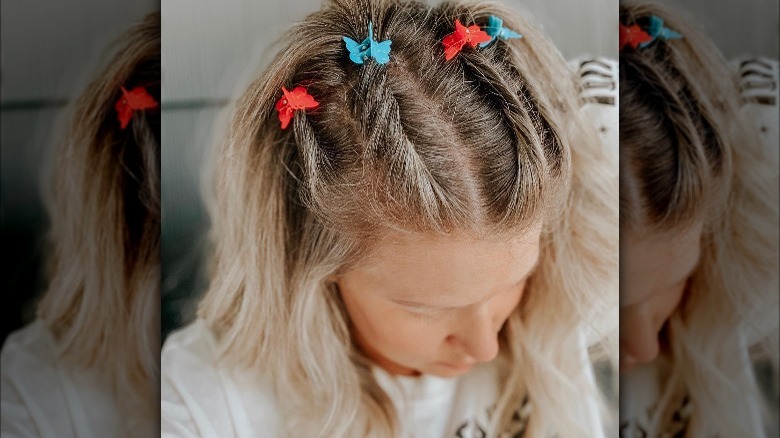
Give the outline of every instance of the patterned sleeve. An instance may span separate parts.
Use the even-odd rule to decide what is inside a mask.
[[[591,120],[610,156],[617,162],[619,147],[618,125],[619,121],[618,62],[604,57],[582,57],[571,61],[570,65],[576,73],[579,91],[579,100],[583,109]]]
[[[776,164],[780,161],[778,157],[780,149],[780,130],[778,125],[780,118],[780,109],[777,104],[780,99],[780,89],[778,89],[780,68],[777,60],[757,57],[745,56],[732,61],[732,65],[735,69],[738,75],[742,108],[748,119],[753,122],[771,158]]]

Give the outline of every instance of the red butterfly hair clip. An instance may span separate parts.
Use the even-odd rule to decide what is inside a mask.
[[[626,45],[630,45],[635,50],[640,44],[649,42],[653,40],[653,37],[646,32],[637,25],[635,24],[629,27],[625,26],[621,22],[619,30],[619,50],[623,50]]]
[[[118,114],[118,119],[120,122],[121,129],[125,129],[129,123],[135,110],[144,110],[154,108],[158,106],[158,104],[151,95],[149,95],[145,88],[141,86],[137,86],[128,92],[124,87],[120,87],[122,92],[122,97],[115,103],[115,109]]]
[[[319,104],[307,91],[305,87],[299,86],[290,91],[283,87],[282,88],[283,95],[276,103],[275,107],[278,112],[279,119],[281,123],[281,129],[286,129],[294,115],[294,111],[299,109],[302,110],[317,108]]]
[[[443,38],[442,42],[444,46],[446,60],[450,60],[461,51],[465,44],[469,44],[473,48],[479,44],[491,41],[492,37],[475,24],[468,27],[463,26],[460,21],[455,19],[455,31]]]

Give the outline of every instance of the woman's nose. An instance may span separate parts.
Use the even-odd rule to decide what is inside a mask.
[[[466,316],[460,321],[458,329],[454,333],[449,336],[449,340],[458,344],[468,356],[477,362],[488,362],[493,360],[497,355],[499,350],[498,331],[491,311],[488,306],[481,306]]]
[[[622,365],[631,366],[636,364],[649,362],[655,359],[659,352],[658,330],[656,328],[652,318],[646,315],[636,314],[630,315],[621,315],[620,332],[620,339],[621,359]]]

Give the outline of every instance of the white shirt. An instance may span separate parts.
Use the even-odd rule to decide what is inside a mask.
[[[162,437],[246,438],[251,437],[286,437],[272,387],[260,374],[249,371],[233,371],[216,365],[217,351],[214,337],[202,320],[198,320],[183,329],[170,335],[163,348],[162,359],[161,405]],[[375,377],[398,411],[404,437],[432,438],[439,437],[483,437],[488,425],[489,413],[497,398],[499,390],[496,365],[488,364],[476,368],[464,375],[454,378],[441,378],[433,376],[411,377],[392,376],[378,368],[374,368]],[[527,418],[527,409],[521,413]]]
[[[76,370],[58,365],[55,341],[42,321],[38,319],[29,325],[9,335],[0,354],[2,385],[0,391],[0,428],[3,437],[56,437],[60,438],[79,437],[113,437],[128,436],[125,424],[112,392],[97,373],[84,369]]]

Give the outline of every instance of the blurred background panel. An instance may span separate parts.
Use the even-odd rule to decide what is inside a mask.
[[[700,276],[721,275],[719,280],[688,285],[678,311],[685,308],[683,329],[670,330],[669,321],[659,333],[660,361],[650,355],[640,360],[630,356],[649,343],[639,327],[642,316],[621,307],[621,367],[628,363],[628,369],[620,373],[621,437],[712,435],[698,428],[715,427],[719,436],[780,436],[780,401],[777,342],[780,336],[777,279],[777,185],[780,172],[780,120],[778,78],[780,51],[780,3],[776,0],[654,0],[669,9],[667,20],[678,19],[707,42],[678,57],[659,51],[643,57],[642,50],[621,52],[621,63],[625,69],[621,106],[621,134],[650,135],[634,142],[630,137],[621,146],[627,164],[638,151],[653,152],[624,167],[630,187],[637,181],[630,169],[647,157],[667,154],[650,149],[664,146],[645,139],[659,138],[658,124],[642,123],[666,116],[673,124],[682,118],[665,112],[642,92],[630,90],[631,85],[663,90],[673,84],[693,101],[683,112],[700,118],[705,104],[715,103],[726,115],[707,129],[707,136],[727,139],[721,145],[733,158],[733,170],[728,175],[731,200],[721,202],[726,208],[705,218],[705,223],[713,224],[709,248],[727,247],[716,260],[709,259],[703,250],[699,266],[710,263]],[[621,294],[630,295],[646,278],[632,283],[630,268],[628,274],[621,277]],[[721,66],[720,58],[708,63],[710,42],[729,64]],[[688,58],[707,61],[708,69],[689,70]],[[630,262],[633,242],[621,242],[621,257]],[[680,407],[668,407],[676,390],[686,394]],[[732,85],[738,86],[739,102],[729,108]],[[675,78],[671,81],[656,81],[658,70]],[[665,278],[659,267],[650,271],[655,278]],[[658,185],[658,193],[668,192],[669,182]],[[701,192],[698,199],[717,199],[711,193]],[[656,421],[662,411],[670,421]],[[652,3],[648,0],[637,0],[625,4]],[[679,379],[664,380],[672,371]],[[654,193],[650,180],[645,192]],[[634,230],[629,228],[620,232],[630,235]],[[642,67],[654,72],[642,75]],[[646,306],[642,312],[656,315]],[[733,113],[738,104],[741,115]],[[710,400],[727,401],[721,405]]]
[[[671,6],[684,13],[702,27],[707,35],[728,60],[745,55],[760,56],[776,59],[780,56],[780,3],[776,0],[752,0],[744,1],[722,0],[655,0],[661,3]]]
[[[274,45],[293,24],[321,7],[321,0],[297,0],[293,2],[246,0],[209,1],[203,0],[165,0],[162,5],[162,119],[163,123],[162,178],[162,277],[162,312],[163,336],[194,317],[194,305],[206,286],[203,251],[207,242],[208,218],[201,199],[201,190],[208,167],[208,158],[221,131],[214,128],[216,119],[229,116],[231,100],[246,87],[250,78],[259,72],[279,47]],[[617,0],[535,0],[525,1],[503,0],[504,4],[522,11],[538,22],[567,59],[588,55],[617,58]]]
[[[130,25],[159,7],[159,1],[142,0],[130,2],[95,0],[33,0],[17,1],[3,0],[0,4],[0,221],[2,236],[2,289],[4,297],[1,340],[5,340],[7,334],[32,319],[35,300],[44,288],[42,259],[47,221],[40,197],[40,183],[47,152],[53,143],[62,138],[64,122],[72,98],[79,95],[104,62],[107,50],[116,38]]]
[[[37,101],[68,100],[79,92],[80,80],[87,79],[94,70],[90,69],[112,41],[131,24],[137,21],[156,8],[159,2],[146,0],[130,2],[90,0],[47,0],[5,1],[0,2],[2,47],[0,58],[2,65],[1,100],[4,105],[27,101]]]

